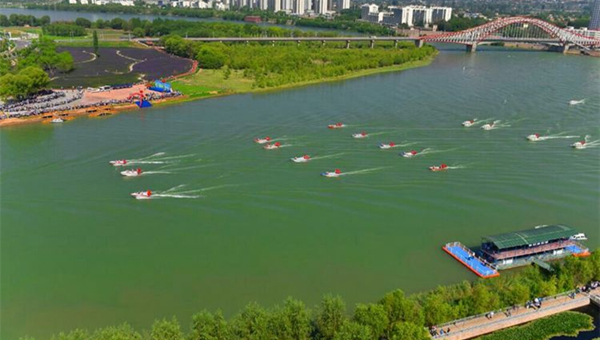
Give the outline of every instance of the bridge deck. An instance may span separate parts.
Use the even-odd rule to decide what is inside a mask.
[[[481,315],[459,320],[435,327],[438,330],[443,329],[445,334],[433,336],[433,339],[456,340],[462,340],[474,338],[483,335],[506,328],[532,321],[537,319],[555,314],[589,305],[594,298],[600,304],[600,295],[591,296],[584,293],[579,293],[573,298],[563,294],[553,297],[548,298],[542,302],[541,308],[537,309],[526,308],[521,306],[498,312],[491,316]],[[450,332],[446,332],[449,328]]]

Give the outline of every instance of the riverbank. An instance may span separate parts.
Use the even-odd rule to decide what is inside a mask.
[[[180,78],[172,82],[173,88],[183,94],[182,96],[163,98],[152,102],[154,107],[158,107],[198,100],[237,94],[254,93],[263,93],[277,91],[329,82],[341,81],[383,73],[396,72],[429,65],[437,53],[422,60],[408,62],[403,64],[357,71],[346,75],[284,85],[266,88],[254,88],[252,80],[244,77],[242,71],[228,71],[223,69],[215,70],[199,70],[193,74]],[[73,110],[59,110],[39,116],[19,118],[11,118],[0,120],[0,127],[14,126],[37,123],[49,123],[53,118],[60,117],[67,119],[73,119],[87,116],[94,117],[102,117],[111,116],[117,113],[133,111],[139,109],[137,105],[133,103],[97,106]],[[225,72],[230,72],[229,76],[225,76]]]

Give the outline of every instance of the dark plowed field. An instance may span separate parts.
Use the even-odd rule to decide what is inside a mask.
[[[69,51],[73,56],[75,63],[75,69],[71,72],[64,74],[59,74],[57,78],[53,80],[52,85],[59,87],[81,86],[86,87],[136,82],[141,79],[146,80],[152,80],[182,73],[190,69],[192,65],[191,61],[163,53],[153,49],[121,48],[99,48],[99,57],[93,60],[92,48],[72,47],[59,47],[59,51]]]

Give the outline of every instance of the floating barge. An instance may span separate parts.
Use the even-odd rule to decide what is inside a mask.
[[[447,243],[443,248],[443,250],[453,257],[481,278],[489,278],[499,276],[499,272],[494,267],[494,266],[478,256],[470,249],[459,242]]]
[[[448,243],[442,248],[448,253],[480,277],[487,278],[499,275],[498,270],[508,269],[535,263],[539,265],[549,261],[560,259],[569,256],[585,257],[590,255],[590,250],[578,241],[586,239],[585,235],[566,225],[543,225],[531,229],[482,237],[481,249],[476,253],[459,242]],[[545,268],[550,266],[541,266]]]

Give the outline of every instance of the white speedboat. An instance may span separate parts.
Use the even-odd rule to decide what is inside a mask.
[[[124,160],[114,160],[109,162],[111,165],[116,166],[124,166],[128,164],[127,160],[123,159]]]
[[[585,102],[585,99],[581,99],[583,100],[571,100],[569,101],[569,105],[576,105],[581,104]]]
[[[571,146],[576,149],[585,149],[586,147],[586,141],[580,141],[573,143]]]
[[[475,121],[476,120],[469,120],[462,122],[462,126],[466,127],[470,127],[474,125]]]
[[[332,124],[328,125],[328,128],[331,129],[338,129],[346,127],[347,126],[342,123],[335,123],[337,124]]]
[[[142,175],[142,173],[141,169],[136,169],[138,170],[126,170],[121,172],[121,176],[122,175],[126,177],[137,177]]]
[[[327,177],[337,177],[341,176],[342,172],[338,169],[337,168],[334,172],[330,172],[328,171],[321,173],[322,176]]]
[[[368,134],[364,132],[360,132],[362,133],[353,134],[352,137],[356,139],[360,139],[368,137]]]
[[[380,149],[390,149],[396,146],[397,145],[393,142],[389,142],[391,143],[380,143],[379,146]]]
[[[55,118],[51,120],[51,123],[63,123],[64,121],[63,119],[59,118]]]
[[[429,170],[434,171],[440,171],[447,170],[448,166],[446,164],[442,164],[438,166],[433,166],[429,167]]]
[[[267,136],[268,137],[260,138],[255,138],[254,141],[259,144],[263,144],[267,143],[271,141],[271,138]]]
[[[149,190],[145,191],[130,193],[132,194],[130,195],[139,200],[147,199],[151,199],[152,197],[152,192]]]
[[[305,155],[301,157],[295,157],[291,158],[292,161],[298,163],[302,163],[310,161],[311,159],[309,155]]]
[[[263,147],[264,149],[269,150],[276,149],[280,148],[281,144],[278,142],[277,142],[273,144],[268,144]]]
[[[587,240],[587,236],[583,233],[579,233],[570,237],[571,240],[580,240],[582,241]]]
[[[533,141],[533,142],[541,140],[540,139],[540,135],[536,133],[536,134],[529,135],[526,137],[529,141]]]
[[[417,151],[413,150],[411,151],[403,152],[400,154],[401,156],[406,158],[410,158],[418,154]]]
[[[484,130],[492,130],[494,127],[494,123],[486,123],[488,124],[484,124],[481,128]]]

